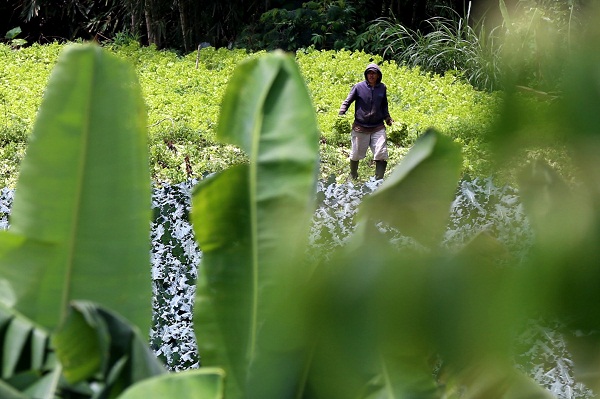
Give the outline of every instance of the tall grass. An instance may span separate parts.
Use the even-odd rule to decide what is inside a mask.
[[[507,84],[524,86],[538,90],[551,91],[556,89],[562,72],[555,62],[550,62],[558,52],[570,46],[573,31],[581,27],[577,17],[579,9],[574,1],[520,0],[515,9],[509,10],[503,0],[499,0],[499,9],[502,19],[501,24],[487,27],[485,16],[475,21],[471,18],[471,1],[463,16],[452,10],[445,16],[437,16],[424,21],[426,28],[413,30],[398,23],[395,17],[377,19],[357,42],[365,47],[367,51],[382,55],[386,59],[441,75],[449,71],[458,71],[463,78],[478,89],[489,91],[506,89]]]
[[[469,25],[470,9],[464,18],[451,10],[454,14],[452,18],[439,16],[433,17],[425,21],[428,28],[412,30],[398,23],[394,17],[377,19],[366,34],[373,39],[367,47],[369,51],[381,53],[386,58],[411,67],[419,67],[423,70],[441,75],[450,70],[459,71],[468,82],[478,89],[492,91],[500,88],[502,69],[499,64],[501,47],[498,42],[497,29],[486,30],[483,21],[473,26]]]

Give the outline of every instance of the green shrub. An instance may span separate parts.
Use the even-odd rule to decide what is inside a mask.
[[[280,49],[291,51],[312,46],[318,49],[332,49],[339,50],[350,47],[357,33],[353,29],[361,18],[351,1],[343,0],[335,0],[333,1],[314,1],[304,2],[300,8],[290,10],[283,8],[273,8],[262,14],[258,23],[248,24],[236,40],[236,46],[254,51],[261,49],[271,50]]]

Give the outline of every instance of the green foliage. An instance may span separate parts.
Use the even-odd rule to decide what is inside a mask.
[[[430,359],[440,353],[453,377],[475,397],[480,389],[498,395],[514,393],[550,397],[532,381],[512,369],[508,340],[514,325],[510,314],[515,298],[503,303],[513,280],[498,280],[496,272],[485,267],[470,280],[474,266],[483,267],[475,254],[483,245],[478,240],[456,257],[437,248],[461,170],[460,147],[450,138],[430,130],[419,138],[402,163],[383,184],[360,205],[358,229],[348,245],[331,253],[328,262],[307,263],[306,229],[314,196],[310,182],[315,179],[316,125],[308,116],[312,111],[300,75],[276,53],[241,65],[224,100],[224,125],[218,136],[243,148],[250,156],[250,163],[227,170],[198,184],[193,197],[192,220],[203,255],[195,313],[195,327],[206,366],[224,366],[228,376],[227,397],[240,398],[295,396],[305,398],[326,398],[369,397],[386,394],[395,397],[441,397],[445,389],[436,379]],[[398,250],[380,235],[376,224],[384,223],[415,239],[428,251]],[[250,87],[255,101],[244,102],[238,93]],[[493,292],[493,301],[472,300]]]
[[[145,399],[155,397],[166,398],[189,399],[223,399],[224,386],[224,374],[221,369],[209,368],[203,368],[198,370],[189,371],[185,373],[173,373],[162,375],[156,378],[147,380],[133,386],[124,392],[118,399]]]
[[[236,64],[243,59],[248,58],[248,54],[242,50],[230,51],[223,49],[217,50],[211,47],[202,49],[198,54],[191,53],[182,58],[171,52],[159,52],[141,49],[135,47],[126,49],[125,57],[135,62],[148,108],[152,173],[153,179],[157,181],[180,182],[203,173],[222,170],[226,166],[242,162],[244,158],[239,150],[230,146],[219,145],[215,140],[215,132],[220,109],[220,104],[226,84]],[[123,53],[120,48],[117,53]]]
[[[235,42],[238,47],[245,48],[252,51],[282,49],[286,51],[293,51],[313,45],[316,49],[333,49],[338,50],[350,47],[356,33],[354,29],[358,24],[357,12],[353,2],[345,0],[321,0],[315,1],[303,2],[300,8],[289,10],[281,8],[273,8],[262,14],[258,22],[245,27]]]
[[[125,46],[139,44],[141,38],[134,33],[127,31],[116,32],[111,42],[111,45],[116,46]]]
[[[32,320],[13,310],[0,305],[0,341],[2,345],[0,392],[3,398],[27,399],[45,397],[70,398],[115,397],[127,386],[137,381],[167,373],[147,346],[146,341],[135,327],[114,313],[97,305],[83,301],[73,301],[69,308],[69,315],[60,328],[53,333],[40,327]]]
[[[422,70],[442,75],[449,71],[458,71],[464,79],[480,90],[494,91],[501,88],[503,76],[503,70],[500,64],[499,49],[494,29],[488,32],[483,24],[474,27],[469,24],[469,15],[462,17],[455,13],[454,18],[442,17],[433,17],[424,22],[429,25],[426,31],[408,29],[392,18],[381,18],[375,21],[358,39],[358,43],[364,43],[366,51],[383,54],[384,58],[394,60],[398,63],[421,68]]]
[[[398,122],[388,129],[392,138],[390,146],[390,166],[397,164],[417,137],[429,127],[434,127],[465,145],[465,172],[475,176],[489,174],[489,161],[481,144],[482,136],[490,127],[500,101],[498,94],[488,94],[476,91],[454,74],[434,75],[383,61],[381,57],[358,51],[322,51],[311,48],[296,53],[296,59],[309,90],[321,133],[321,176],[325,178],[330,175],[345,176],[350,145],[349,130],[342,130],[346,125],[336,125],[339,107],[352,85],[362,79],[365,66],[372,61],[382,64],[384,81],[388,86],[392,116]],[[158,51],[152,47],[142,47],[135,43],[123,45],[109,44],[106,49],[133,64],[140,82],[148,115],[149,148],[152,180],[159,182],[177,183],[208,173],[220,171],[231,165],[248,162],[247,156],[237,147],[218,142],[215,137],[224,90],[235,66],[244,59],[260,56],[261,52],[248,54],[244,51],[208,48],[182,56],[168,51]],[[0,185],[14,187],[33,121],[37,111],[50,70],[64,45],[33,46],[16,51],[0,44],[0,77],[6,84],[0,86],[0,138],[3,144]],[[373,175],[368,164],[361,164],[361,176]],[[351,124],[352,110],[346,118]],[[402,138],[396,139],[396,132],[400,132]]]
[[[358,223],[363,229],[368,227],[369,220],[384,220],[389,224],[395,226],[404,234],[411,237],[428,247],[436,246],[440,240],[446,226],[448,211],[447,204],[453,199],[461,168],[460,146],[455,143],[449,138],[437,135],[431,130],[425,133],[419,140],[419,145],[414,147],[407,155],[382,187],[377,191],[377,195],[367,197],[363,202],[361,210],[358,215]],[[393,212],[387,209],[390,203],[394,203],[396,207]],[[428,184],[435,179],[439,183],[434,185]],[[364,230],[357,233],[367,234]],[[422,202],[423,197],[428,200]]]
[[[470,5],[464,16],[452,10],[449,16],[435,16],[424,21],[428,26],[424,29],[412,29],[403,25],[395,18],[378,18],[362,33],[357,36],[355,47],[413,67],[418,67],[425,71],[441,74],[454,71],[476,88],[489,91],[506,89],[516,84],[551,92],[557,90],[563,67],[553,61],[559,53],[572,46],[577,33],[587,26],[581,22],[581,9],[573,1],[556,1],[518,0],[516,10],[506,8],[504,1],[500,0],[499,7],[503,21],[500,25],[487,26],[485,16],[480,20],[472,22],[470,12]]]
[[[301,281],[307,281],[309,270],[300,266],[305,255],[312,206],[314,185],[318,169],[318,132],[315,115],[304,82],[292,57],[278,52],[239,65],[225,95],[218,134],[219,139],[240,146],[250,157],[250,164],[231,169],[198,183],[193,196],[192,219],[197,240],[203,252],[202,268],[204,275],[195,308],[195,329],[202,338],[198,340],[204,364],[225,367],[228,377],[227,397],[282,397],[291,388],[286,380],[293,377],[287,370],[299,370],[306,354],[298,347],[303,331],[295,331],[297,312],[289,312],[274,300],[284,295],[294,311]],[[238,93],[247,93],[249,100]],[[285,264],[279,260],[288,258]]]
[[[55,68],[44,98],[45,102],[38,115],[25,160],[21,166],[15,202],[11,216],[12,235],[2,264],[4,272],[29,288],[17,293],[21,304],[18,309],[47,328],[53,328],[63,318],[68,301],[84,294],[88,299],[99,301],[108,307],[119,305],[123,314],[144,330],[149,326],[150,308],[141,304],[124,309],[119,296],[105,297],[105,284],[112,286],[117,270],[121,273],[120,281],[130,281],[133,297],[144,298],[145,270],[130,269],[126,265],[147,263],[148,212],[139,205],[149,204],[149,177],[147,167],[147,145],[141,92],[123,86],[121,82],[135,82],[133,71],[120,69],[116,60],[103,58],[91,49],[65,51],[65,62]],[[45,268],[56,278],[89,283],[65,286],[58,295],[55,280],[47,279],[39,271]],[[10,259],[21,259],[26,254],[30,255],[29,272],[9,271]],[[105,225],[104,220],[119,215],[123,218],[123,225]],[[102,199],[102,192],[113,192],[109,199]],[[47,153],[62,153],[62,157],[49,157]],[[111,92],[114,97],[104,96],[105,91]],[[114,129],[122,134],[110,134]],[[91,187],[86,181],[96,182]],[[109,252],[114,258],[106,258]]]
[[[582,369],[581,379],[598,391],[598,337],[600,304],[597,244],[599,240],[598,140],[600,85],[593,79],[600,57],[595,50],[600,31],[581,38],[583,46],[571,57],[561,96],[534,109],[521,106],[520,97],[510,90],[489,140],[499,166],[516,156],[521,145],[562,138],[576,165],[573,186],[546,164],[537,161],[519,173],[520,192],[536,236],[530,254],[520,260],[507,255],[492,231],[481,231],[474,239],[451,251],[438,242],[462,168],[460,147],[451,136],[429,129],[419,136],[402,162],[360,206],[357,229],[346,246],[335,250],[327,259],[310,260],[306,239],[318,172],[318,117],[298,64],[281,52],[262,55],[239,64],[223,97],[216,138],[246,151],[249,161],[199,182],[194,197],[194,228],[204,253],[194,323],[208,361],[227,370],[211,369],[166,376],[134,334],[145,321],[131,310],[140,305],[141,280],[131,277],[123,291],[123,276],[137,276],[148,250],[147,243],[149,180],[141,90],[132,71],[94,45],[68,50],[52,76],[34,128],[16,191],[11,230],[0,235],[0,336],[3,350],[0,391],[5,397],[82,397],[139,398],[151,392],[178,392],[223,398],[223,378],[227,378],[227,398],[296,398],[451,397],[548,398],[553,396],[519,371],[514,362],[514,333],[537,317],[558,318],[568,331],[577,331],[573,362]],[[398,247],[381,233],[391,227],[415,242]],[[532,137],[529,121],[547,117],[555,129],[542,130]],[[57,357],[45,363],[49,335]],[[124,321],[113,310],[131,315],[134,325]],[[56,313],[56,296],[60,297],[58,320],[50,320]]]
[[[149,272],[150,177],[148,167],[146,121],[141,90],[133,68],[95,45],[77,46],[66,48],[51,75],[20,172],[11,213],[11,228],[0,235],[0,345],[2,349],[0,363],[0,393],[6,398],[117,398],[127,387],[167,372],[139,333],[148,331],[150,324],[151,294]],[[188,378],[194,378],[193,386],[215,388],[213,397],[217,398],[222,375],[214,372],[209,378],[182,374],[180,381],[185,384]],[[174,384],[170,379],[157,379],[152,384],[157,389]]]
[[[452,252],[439,246],[439,238],[461,170],[460,149],[451,138],[431,130],[423,134],[377,191],[365,198],[359,209],[359,224],[349,243],[315,265],[294,262],[294,255],[263,252],[264,257],[254,255],[265,237],[290,245],[279,233],[281,219],[257,229],[247,228],[256,223],[250,195],[262,199],[261,186],[271,199],[276,186],[256,184],[243,168],[231,169],[199,186],[195,224],[208,222],[211,228],[199,227],[200,245],[211,254],[204,262],[203,288],[196,320],[198,335],[206,325],[208,348],[234,351],[247,348],[227,358],[227,369],[235,370],[235,397],[282,397],[281,391],[302,398],[395,397],[464,397],[550,398],[554,396],[517,370],[514,360],[514,334],[537,317],[557,317],[567,325],[564,331],[584,331],[585,339],[575,339],[582,353],[593,354],[586,360],[576,356],[574,362],[585,369],[580,377],[597,390],[597,360],[598,330],[598,261],[595,249],[598,238],[597,142],[598,114],[590,104],[598,104],[598,84],[587,79],[598,64],[597,56],[587,59],[598,36],[593,36],[571,66],[564,97],[553,103],[541,103],[539,108],[563,131],[568,131],[571,139],[566,144],[577,159],[579,184],[569,187],[553,169],[538,163],[524,169],[520,178],[522,195],[537,238],[529,256],[519,259],[508,256],[491,231],[485,231]],[[521,122],[536,116],[509,97],[494,133],[494,153],[503,162],[516,155],[522,139],[529,139]],[[382,224],[416,240],[415,246],[399,247],[384,238]],[[246,330],[246,320],[264,328],[233,336],[232,331]],[[236,116],[243,122],[249,119],[248,109],[239,103]],[[260,268],[278,264],[282,274],[262,273]],[[273,311],[255,315],[253,300]],[[293,108],[277,115],[283,122],[295,116]],[[255,150],[249,165],[260,165],[261,153]],[[217,320],[209,304],[221,303]],[[553,139],[554,130],[539,134],[540,138]],[[248,129],[263,129],[258,117]],[[262,107],[266,119],[271,120],[270,107]],[[442,372],[434,372],[436,359],[442,363]],[[282,371],[281,355],[290,360]],[[299,239],[291,230],[289,240]],[[218,202],[224,207],[213,213]],[[248,137],[238,140],[249,144]]]
[[[476,176],[487,176],[490,172],[490,165],[486,160],[485,137],[493,125],[498,108],[502,102],[499,93],[487,93],[475,90],[454,74],[448,73],[443,76],[423,73],[417,68],[408,68],[359,51],[318,51],[310,49],[303,52],[296,52],[296,58],[312,97],[322,135],[321,153],[323,160],[321,177],[333,174],[344,174],[349,150],[351,115],[340,119],[338,115],[339,107],[354,84],[363,79],[364,68],[372,60],[380,64],[383,74],[383,82],[387,85],[390,112],[396,123],[388,129],[390,142],[396,145],[389,145],[390,163],[395,166],[415,140],[429,128],[433,127],[464,145],[464,172]],[[329,159],[330,153],[339,151],[346,156],[334,153]]]
[[[409,137],[407,125],[403,123],[397,123],[388,129],[387,136],[388,134],[388,140],[393,143],[399,146],[404,147],[410,147],[412,143],[416,140],[416,136],[412,137]]]
[[[2,166],[0,178],[0,185],[14,187],[17,179],[19,167],[25,151],[27,138],[32,128],[34,119],[41,102],[43,92],[47,82],[50,71],[54,66],[59,52],[63,49],[62,45],[55,44],[43,46],[35,45],[14,50],[8,46],[0,44],[0,108],[0,139],[2,158]]]
[[[586,19],[591,14],[587,11],[593,10],[594,4],[577,6],[577,2],[567,1],[522,0],[518,2],[515,10],[507,9],[502,0],[500,0],[503,19],[501,30],[501,61],[510,83],[531,87],[544,92],[554,92],[561,87],[564,64],[554,62],[558,57],[565,56],[569,57],[569,50],[578,45],[577,37],[595,23]]]
[[[352,128],[352,120],[345,115],[336,118],[332,127],[331,135],[324,135],[323,140],[326,140],[327,144],[335,146],[342,146],[347,145],[347,141],[349,140],[349,134]]]
[[[324,40],[326,44],[335,46],[351,44],[357,33],[361,32],[369,21],[382,16],[393,14],[401,17],[408,27],[416,27],[427,17],[433,15],[446,15],[448,7],[463,7],[463,3],[447,0],[426,0],[416,3],[405,1],[390,2],[386,4],[363,0],[313,0],[309,1],[281,0],[262,2],[224,2],[216,0],[199,3],[190,1],[172,2],[155,0],[146,4],[135,1],[109,0],[102,2],[83,2],[79,0],[67,0],[59,5],[35,1],[7,0],[0,7],[0,12],[7,17],[3,20],[7,26],[27,26],[26,36],[40,43],[50,40],[98,40],[102,42],[121,41],[125,34],[161,49],[175,49],[179,51],[191,51],[199,43],[208,42],[217,47],[231,47],[243,34],[256,40],[248,44],[255,45],[259,39],[268,47],[269,41],[263,36],[259,21],[267,15],[276,14],[271,21],[282,24],[281,30],[288,30],[291,24],[295,27],[306,26],[308,34],[302,36],[309,43]],[[290,41],[279,37],[276,26],[265,33],[273,33],[286,44]],[[312,23],[306,24],[297,19],[305,19]],[[295,11],[290,16],[286,11]],[[294,29],[295,33],[303,33]]]

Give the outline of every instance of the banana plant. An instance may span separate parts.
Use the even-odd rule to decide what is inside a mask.
[[[266,398],[289,397],[290,393],[303,387],[296,381],[306,363],[302,287],[309,282],[311,268],[304,262],[316,188],[319,133],[313,108],[306,86],[292,57],[281,52],[274,52],[239,65],[229,83],[222,105],[217,136],[221,141],[239,146],[249,155],[250,163],[232,168],[199,183],[193,193],[192,220],[196,236],[203,254],[194,315],[194,324],[203,365],[224,367],[227,374],[227,398]]]
[[[181,391],[183,386],[203,387],[208,399],[222,398],[222,371],[206,369],[201,373],[185,373],[173,380],[148,346],[146,336],[151,318],[151,289],[149,273],[150,187],[145,110],[140,88],[131,66],[92,44],[70,46],[61,56],[49,80],[21,168],[13,204],[10,230],[0,233],[0,373],[0,393],[3,398],[116,398],[123,395],[128,399],[146,397],[148,389]],[[123,393],[138,382],[144,382],[144,387]],[[177,397],[193,397],[195,391]]]
[[[107,56],[99,47],[73,47],[63,53],[62,60],[53,71],[27,147],[27,155],[20,168],[11,217],[11,228],[1,236],[1,276],[10,283],[16,300],[14,308],[48,329],[53,329],[64,320],[72,299],[88,299],[118,311],[142,331],[148,331],[151,314],[149,285],[146,267],[149,261],[148,244],[150,210],[150,182],[148,170],[144,106],[140,88],[131,84],[136,81],[133,71],[116,58]],[[125,284],[128,290],[115,290]]]

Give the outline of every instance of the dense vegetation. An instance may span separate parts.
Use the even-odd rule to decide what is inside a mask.
[[[17,41],[0,49],[9,61],[1,70],[3,118],[2,137],[6,186],[18,178],[9,231],[0,233],[0,339],[2,343],[0,396],[18,399],[36,397],[138,399],[154,394],[211,398],[295,397],[308,399],[412,395],[435,398],[504,397],[550,397],[545,388],[562,398],[588,397],[598,390],[598,202],[598,133],[597,30],[591,29],[555,42],[555,51],[545,55],[542,34],[515,47],[519,53],[535,42],[533,58],[544,67],[525,56],[498,69],[504,93],[475,90],[463,80],[470,69],[444,63],[468,52],[460,41],[436,51],[449,36],[430,36],[401,28],[399,38],[417,43],[408,55],[426,54],[409,69],[406,60],[384,61],[382,55],[346,50],[299,49],[294,55],[209,48],[186,54],[155,50],[127,40],[69,50],[55,69],[63,44],[23,47]],[[338,104],[370,59],[382,63],[398,122],[389,132],[395,166],[384,182],[344,183],[349,119],[336,117]],[[152,267],[155,294],[164,313],[154,310],[153,355],[138,332],[148,330],[149,290],[146,286],[150,181],[155,183],[151,262],[164,262],[174,273]],[[188,343],[171,348],[162,340],[182,337],[158,331],[172,321],[185,323],[188,338],[197,334],[202,368],[172,375],[155,355],[175,369],[198,361]],[[174,192],[183,180],[192,205],[157,201],[156,194]],[[518,189],[495,186],[491,178],[470,180],[469,176],[507,171]],[[552,18],[535,14],[527,16],[532,32]],[[507,31],[519,30],[504,8]],[[21,79],[32,77],[31,99]],[[183,229],[170,229],[182,220],[194,222]],[[317,212],[310,227],[317,185]],[[398,28],[382,18],[380,28]],[[319,231],[319,215],[329,225]],[[12,191],[2,190],[12,203]]]
[[[424,71],[442,74],[452,69],[478,89],[495,90],[516,84],[539,91],[552,93],[558,89],[561,69],[551,60],[560,52],[571,47],[578,32],[587,29],[592,2],[588,0],[504,0],[477,2],[455,0],[397,1],[375,0],[321,0],[308,2],[283,0],[260,2],[196,3],[184,0],[173,3],[157,0],[112,1],[104,3],[85,3],[78,0],[65,1],[66,6],[53,7],[52,2],[16,1],[6,6],[11,12],[0,12],[5,21],[0,21],[0,31],[7,32],[5,41],[14,46],[93,39],[102,43],[126,43],[131,41],[184,54],[211,44],[217,48],[241,48],[251,52],[279,49],[294,52],[311,46],[319,50],[357,50],[395,61],[400,65],[418,66]],[[513,50],[517,50],[519,55],[515,58]]]
[[[235,50],[207,48],[181,56],[169,51],[162,51],[132,43],[128,45],[107,47],[110,51],[133,64],[140,79],[148,114],[149,147],[152,176],[155,181],[177,183],[225,169],[229,165],[246,161],[245,155],[235,146],[216,143],[215,134],[224,90],[234,68],[241,61],[261,54]],[[383,62],[381,66],[389,92],[390,110],[397,123],[389,130],[391,166],[398,162],[419,135],[432,125],[465,146],[465,172],[474,175],[488,175],[490,166],[482,144],[492,124],[500,100],[498,95],[477,91],[451,73],[442,76],[423,73],[417,68],[402,67],[392,62]],[[13,186],[32,126],[49,74],[64,46],[56,44],[15,49],[0,44],[0,77],[4,83],[0,88],[0,139],[2,143],[0,186]],[[323,51],[308,49],[296,53],[296,59],[311,95],[319,126],[321,139],[321,176],[337,175],[342,180],[347,174],[347,162],[351,116],[338,119],[338,108],[353,84],[363,78],[363,70],[371,59],[381,63],[381,58],[358,51]],[[366,163],[361,164],[361,176],[366,179],[373,174]]]
[[[553,102],[537,102],[538,116],[517,93],[509,90],[489,139],[491,153],[503,164],[519,156],[526,144],[561,139],[574,159],[577,185],[569,186],[552,167],[540,160],[524,167],[517,177],[520,197],[533,233],[531,246],[521,256],[505,246],[493,224],[476,224],[478,214],[459,202],[481,206],[486,196],[459,182],[464,167],[461,147],[451,136],[429,129],[418,137],[403,160],[377,189],[363,198],[354,219],[357,224],[345,244],[322,256],[307,246],[318,165],[320,131],[313,101],[295,59],[281,53],[259,54],[239,63],[228,81],[214,139],[245,151],[249,160],[203,179],[194,186],[190,218],[201,253],[193,320],[203,361],[201,368],[170,375],[150,352],[138,333],[148,329],[149,289],[146,285],[150,190],[144,96],[134,71],[121,59],[93,46],[73,47],[58,63],[47,86],[21,168],[8,231],[0,233],[0,337],[3,342],[1,393],[8,398],[53,397],[142,399],[151,393],[182,397],[229,398],[334,398],[387,396],[452,397],[551,397],[515,363],[515,332],[525,327],[534,340],[539,330],[527,327],[530,320],[559,320],[552,331],[568,336],[574,368],[590,388],[597,390],[598,271],[597,110],[600,91],[594,73],[597,69],[596,34],[584,40],[567,66],[561,95]],[[441,246],[451,204],[458,205],[460,222],[453,232],[478,230],[466,243],[459,237],[452,247]],[[489,204],[504,218],[503,207],[517,200],[509,191]],[[457,184],[464,196],[456,203]]]
[[[361,72],[368,61],[382,62],[385,74],[385,82],[391,87],[393,115],[398,122],[390,129],[391,163],[396,164],[417,136],[432,125],[464,145],[464,172],[476,176],[491,174],[485,139],[499,103],[497,89],[518,89],[527,97],[552,101],[560,95],[563,65],[554,61],[578,45],[576,38],[591,26],[584,15],[590,6],[583,2],[520,0],[513,3],[500,0],[496,11],[479,20],[469,1],[460,12],[455,4],[444,10],[435,2],[419,2],[420,7],[445,11],[424,21],[424,28],[388,17],[380,16],[354,37],[355,44],[329,45],[327,40],[342,40],[328,28],[327,34],[313,33],[310,42],[294,42],[300,32],[309,33],[316,26],[330,26],[325,21],[311,21],[312,27],[296,25],[297,15],[291,11],[268,11],[269,19],[277,28],[277,36],[265,31],[242,49],[227,51],[223,48],[208,47],[198,51],[156,51],[156,47],[142,47],[135,36],[124,32],[102,41],[108,48],[134,63],[143,87],[148,108],[152,173],[154,180],[174,183],[220,170],[229,165],[246,161],[244,154],[236,147],[215,142],[214,133],[222,90],[235,65],[243,59],[276,47],[293,50],[313,99],[321,133],[321,177],[345,175],[349,121],[336,118],[336,110],[352,83],[362,78]],[[19,29],[12,29],[7,35],[2,51],[0,77],[4,83],[0,92],[2,110],[0,139],[3,144],[0,184],[12,186],[47,75],[64,44],[22,46],[30,43],[20,37],[25,34]],[[305,3],[301,8],[313,18],[327,18],[345,26],[351,25],[352,6],[334,3]],[[562,169],[567,165],[562,141],[558,140],[534,148],[524,147],[522,160],[544,157]],[[371,174],[367,164],[362,164],[360,173],[364,178]],[[534,100],[520,104],[533,109],[539,108]],[[270,22],[262,21],[258,26],[267,30]],[[542,117],[531,124],[545,124],[546,117]],[[38,10],[41,15],[49,11],[43,7]],[[332,47],[341,49],[337,51],[325,50]]]
[[[5,32],[20,25],[23,32],[21,37],[31,43],[35,42],[43,44],[56,40],[71,41],[80,38],[84,39],[111,40],[123,35],[134,37],[144,44],[153,44],[160,48],[171,48],[186,52],[194,49],[202,42],[208,42],[217,47],[237,45],[254,47],[265,42],[284,43],[298,47],[307,46],[313,41],[324,49],[330,49],[342,42],[346,47],[356,41],[356,37],[372,19],[394,15],[399,17],[399,22],[410,28],[417,29],[426,18],[447,13],[448,8],[461,12],[466,8],[463,0],[390,1],[386,0],[334,0],[300,1],[296,0],[244,1],[205,1],[201,3],[185,0],[175,2],[159,0],[112,0],[104,2],[87,2],[79,0],[58,1],[10,0],[0,4],[0,28]]]

